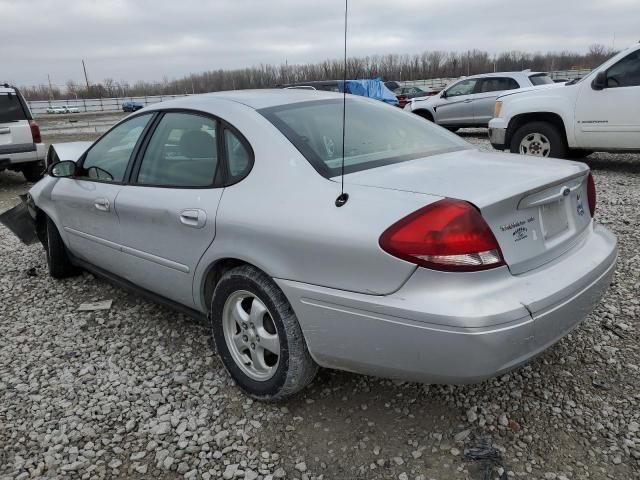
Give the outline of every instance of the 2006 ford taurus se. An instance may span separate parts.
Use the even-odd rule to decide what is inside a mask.
[[[592,175],[583,163],[481,152],[448,131],[382,102],[350,96],[346,99],[344,190],[349,200],[341,203],[343,97],[337,94],[297,90],[235,92],[189,97],[147,107],[121,121],[78,158],[59,158],[48,167],[48,175],[31,189],[29,202],[53,277],[62,278],[84,268],[194,314],[209,317],[218,352],[227,370],[244,391],[258,399],[275,399],[298,392],[311,381],[319,366],[432,383],[469,383],[491,377],[527,361],[566,335],[594,308],[608,286],[617,256],[616,237],[593,221],[596,197]]]

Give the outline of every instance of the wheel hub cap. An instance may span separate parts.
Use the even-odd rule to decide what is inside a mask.
[[[520,153],[535,156],[548,157],[551,150],[551,146],[550,142],[546,136],[540,133],[531,133],[523,138],[520,144],[519,149]]]
[[[223,331],[226,344],[236,365],[247,375],[251,378],[258,381],[266,381],[274,375],[278,367],[280,355],[280,343],[278,334],[273,318],[265,305],[257,296],[247,291],[238,291],[230,295],[223,308]]]

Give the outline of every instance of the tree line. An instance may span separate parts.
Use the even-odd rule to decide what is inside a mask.
[[[594,68],[616,53],[611,49],[595,43],[583,54],[568,51],[540,53],[530,53],[519,51],[509,51],[494,55],[476,49],[462,52],[427,51],[421,54],[392,54],[347,58],[347,78],[365,78],[380,77],[386,80],[417,80],[435,78],[450,78],[496,71],[517,71],[527,69],[535,71],[547,71]],[[343,76],[343,60],[333,59],[311,64],[277,65],[263,64],[247,68],[228,70],[220,69],[191,74],[178,79],[170,79],[166,76],[160,81],[118,81],[108,77],[101,82],[88,85],[69,80],[64,88],[46,85],[26,86],[21,89],[27,100],[35,100],[164,95],[207,92],[240,89],[265,88],[305,81],[339,79]]]

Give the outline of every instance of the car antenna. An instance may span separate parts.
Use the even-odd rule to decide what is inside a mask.
[[[347,26],[348,4],[348,0],[345,0],[344,32],[344,55],[343,78],[343,82],[342,86],[343,94],[342,123],[342,151],[341,174],[341,193],[335,201],[336,207],[340,207],[346,204],[350,195],[344,191],[344,178],[345,158],[346,116],[346,88],[347,66]]]

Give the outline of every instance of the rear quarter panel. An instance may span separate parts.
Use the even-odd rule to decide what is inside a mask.
[[[220,259],[235,258],[251,263],[273,277],[357,292],[381,295],[398,290],[417,266],[386,254],[379,246],[378,240],[383,231],[402,217],[440,198],[435,196],[352,185],[346,190],[350,197],[346,205],[340,208],[335,206],[335,200],[340,193],[340,183],[322,177],[279,131],[259,114],[239,111],[220,115],[244,134],[254,149],[255,163],[252,172],[240,183],[226,188],[222,196],[216,219],[216,238],[199,263],[194,280],[194,295],[205,311],[207,306],[203,291],[204,281],[212,265]]]

